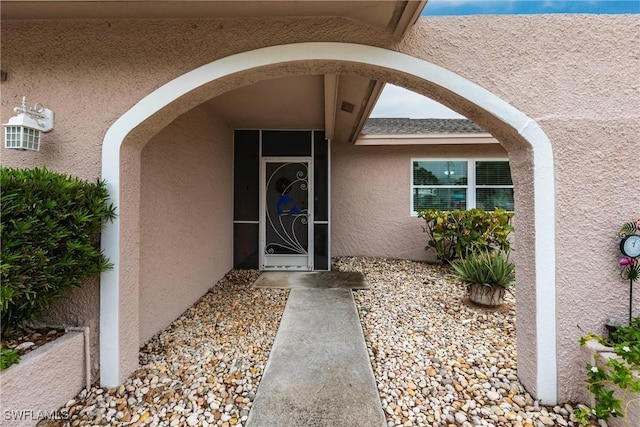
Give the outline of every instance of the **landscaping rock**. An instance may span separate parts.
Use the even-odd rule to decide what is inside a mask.
[[[388,426],[484,426],[511,427],[579,426],[571,419],[572,405],[545,408],[537,405],[517,379],[517,363],[514,297],[507,293],[502,309],[488,310],[465,305],[465,287],[454,278],[446,267],[417,262],[355,257],[336,259],[335,269],[363,272],[373,288],[354,293],[372,366]],[[84,390],[68,404],[72,426],[107,425],[176,425],[244,426],[251,408],[288,295],[288,290],[250,289],[259,272],[233,270],[171,325],[143,347],[140,354],[141,366],[120,388]]]

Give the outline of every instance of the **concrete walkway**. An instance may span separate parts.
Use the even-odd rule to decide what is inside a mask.
[[[273,346],[246,425],[250,427],[282,427],[342,426],[384,427],[386,423],[351,289],[329,288],[293,288],[290,293]]]

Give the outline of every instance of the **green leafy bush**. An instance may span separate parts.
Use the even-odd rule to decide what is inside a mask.
[[[489,252],[496,250],[506,252],[510,250],[509,234],[514,230],[510,223],[514,213],[497,207],[494,211],[486,211],[478,209],[441,211],[437,210],[420,210],[417,215],[425,220],[424,231],[428,233],[429,239],[425,250],[434,250],[436,258],[445,263],[461,258],[466,258],[470,253]]]
[[[4,370],[14,364],[16,364],[19,362],[20,358],[18,350],[13,349],[1,348],[0,351],[0,370]]]
[[[514,285],[515,279],[515,266],[513,262],[509,261],[507,254],[495,251],[491,252],[472,253],[465,258],[453,261],[451,265],[456,275],[465,282],[490,286],[496,286],[508,288]]]
[[[620,417],[625,415],[630,404],[640,401],[639,397],[630,397],[631,393],[640,393],[640,380],[637,375],[640,368],[640,317],[636,317],[628,327],[618,327],[612,334],[612,340],[606,340],[600,336],[594,334],[590,334],[580,340],[580,345],[584,345],[593,338],[602,344],[613,348],[617,356],[608,360],[605,364],[597,366],[587,363],[587,390],[593,394],[595,400],[595,406],[590,409],[583,407],[575,410],[574,414],[579,422],[587,425],[593,417],[605,420],[611,417]],[[622,390],[622,395],[618,397],[614,394],[614,386]]]
[[[44,168],[28,169],[0,168],[1,202],[1,223],[0,304],[2,328],[3,332],[37,319],[58,300],[80,285],[86,279],[110,268],[110,264],[99,249],[99,238],[104,223],[114,217],[115,208],[107,203],[108,194],[104,182],[88,183],[79,179],[48,171]]]

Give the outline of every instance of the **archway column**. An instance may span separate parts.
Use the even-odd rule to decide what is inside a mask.
[[[344,43],[318,42],[274,46],[241,53],[217,60],[193,70],[167,83],[145,97],[122,116],[110,127],[104,139],[102,157],[102,177],[106,182],[114,205],[119,206],[122,199],[121,188],[121,147],[131,132],[181,98],[209,83],[242,72],[285,63],[310,61],[338,63],[342,62],[355,63],[399,73],[419,81],[424,81],[453,93],[474,107],[492,116],[517,133],[521,139],[528,143],[533,154],[533,229],[535,237],[535,330],[534,352],[520,353],[519,359],[533,358],[534,374],[535,394],[543,403],[552,404],[557,402],[556,323],[555,288],[555,185],[552,148],[549,140],[535,121],[501,99],[481,87],[450,71],[421,59],[397,52],[372,46]],[[137,301],[131,301],[131,292],[137,288],[120,268],[122,259],[125,254],[122,241],[120,216],[103,231],[102,244],[104,252],[114,264],[114,269],[101,274],[100,352],[101,382],[102,386],[116,386],[130,373],[132,364],[137,363],[138,341],[138,324]]]

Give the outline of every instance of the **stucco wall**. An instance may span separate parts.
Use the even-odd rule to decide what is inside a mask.
[[[411,188],[412,158],[416,158],[507,157],[506,151],[499,144],[450,146],[434,145],[388,146],[361,146],[337,143],[332,145],[332,159],[331,172],[332,192],[331,196],[332,230],[331,238],[332,256],[359,255],[418,260],[434,259],[424,251],[428,235],[422,232],[423,219],[411,215]]]
[[[556,167],[556,277],[558,332],[559,399],[577,399],[582,382],[577,338],[589,330],[601,332],[605,316],[626,316],[627,287],[617,274],[618,249],[615,233],[622,223],[638,216],[640,170],[627,167],[640,147],[640,23],[636,16],[555,15],[551,16],[498,16],[421,18],[408,37],[398,44],[372,28],[347,20],[326,18],[293,20],[280,18],[215,21],[50,21],[2,23],[2,67],[8,71],[8,80],[2,83],[1,120],[4,124],[23,94],[31,102],[40,102],[56,111],[56,130],[44,137],[40,154],[0,150],[2,164],[14,166],[46,165],[52,169],[92,179],[100,175],[100,145],[108,127],[140,99],[164,83],[200,65],[231,54],[270,45],[308,41],[336,41],[362,43],[394,49],[436,63],[488,89],[535,120],[552,141]],[[432,96],[477,121],[505,143],[513,163],[522,167],[514,173],[517,209],[516,226],[532,224],[527,204],[531,202],[531,155],[522,144],[508,142],[509,130],[468,103],[432,85],[389,70],[377,70],[349,63],[331,64],[294,64],[249,73],[211,85],[194,96],[205,98],[243,84],[290,73],[331,72],[358,73],[386,80]],[[518,233],[516,243],[519,256],[530,261],[518,270],[518,344],[535,341],[535,293],[532,267],[534,234]],[[132,262],[122,270],[127,286],[123,299],[135,298],[138,280],[136,238],[138,212],[134,208],[123,227],[124,255]],[[124,150],[123,174],[131,173],[131,185],[123,198],[135,199],[140,189],[135,165],[137,157]],[[138,129],[145,142],[161,129],[151,127]],[[518,372],[531,379],[536,366],[521,364]],[[184,111],[164,112],[165,125]],[[91,305],[97,301],[97,291],[89,290]],[[334,193],[342,191],[334,179]]]
[[[575,400],[581,397],[583,370],[576,344],[579,337],[590,331],[604,333],[604,320],[608,315],[626,319],[628,307],[628,284],[619,278],[617,263],[620,255],[616,233],[621,224],[640,215],[640,169],[626,167],[640,150],[640,22],[636,16],[555,15],[526,17],[514,16],[422,19],[400,48],[457,72],[503,98],[535,120],[549,137],[553,146],[556,166],[556,249],[556,283],[558,340],[559,396],[564,400]],[[518,312],[519,348],[525,337],[519,332],[525,329],[520,317],[531,315],[521,306]],[[534,236],[517,236],[516,248],[532,244]],[[535,304],[535,300],[518,289],[518,298]],[[634,301],[634,314],[640,316],[640,297]]]
[[[8,78],[2,85],[0,116],[5,124],[25,94],[30,104],[39,102],[55,111],[55,131],[44,136],[40,153],[23,153],[13,150],[0,150],[2,163],[17,166],[46,165],[56,171],[71,172],[83,178],[93,179],[100,176],[101,144],[108,127],[139,100],[163,84],[201,65],[232,54],[267,46],[305,41],[346,41],[383,46],[391,44],[391,37],[355,21],[333,18],[314,18],[294,19],[270,17],[209,20],[123,20],[3,21],[0,29],[2,41],[2,68],[8,72]]]
[[[68,408],[58,409],[64,405],[85,387],[85,357],[84,336],[82,332],[70,331],[60,338],[26,354],[19,363],[8,368],[0,373],[0,401],[2,405],[2,425],[8,427],[20,427],[35,426],[40,421],[46,418],[59,419],[63,420],[69,416]]]
[[[232,268],[232,218],[230,208],[232,201],[232,131],[200,107],[179,118],[149,141],[141,153],[141,187],[140,286],[139,300],[140,346],[176,318]]]
[[[324,18],[295,20],[271,17],[266,19],[249,19],[166,21],[123,20],[3,21],[0,28],[2,67],[8,74],[8,80],[1,82],[0,123],[6,123],[23,96],[27,96],[28,104],[41,103],[55,112],[55,131],[43,135],[40,152],[23,152],[0,148],[0,164],[14,167],[30,167],[46,165],[48,169],[71,174],[90,181],[99,178],[101,173],[101,145],[108,128],[130,108],[145,96],[166,82],[205,63],[239,52],[266,46],[302,41],[337,40],[386,45],[391,44],[391,37],[378,32],[369,26],[346,19]],[[123,190],[120,209],[122,244],[120,299],[124,303],[122,325],[128,330],[119,336],[123,345],[131,347],[139,344],[137,311],[140,276],[140,217],[141,149],[159,129],[151,129],[121,150]],[[93,279],[71,295],[66,303],[51,312],[50,321],[91,326],[93,378],[98,374],[100,288]],[[262,72],[257,76],[248,76],[236,81],[216,84],[212,92],[221,93],[237,86],[270,77]],[[129,354],[128,358],[120,361],[124,371],[135,369],[138,354]],[[178,115],[165,121],[167,126]]]
[[[46,323],[54,325],[77,326],[85,326],[90,328],[89,340],[90,342],[90,358],[91,374],[92,378],[97,378],[99,370],[99,335],[100,317],[99,281],[97,277],[86,280],[81,287],[73,291],[69,296],[64,299],[45,314],[43,319]]]

